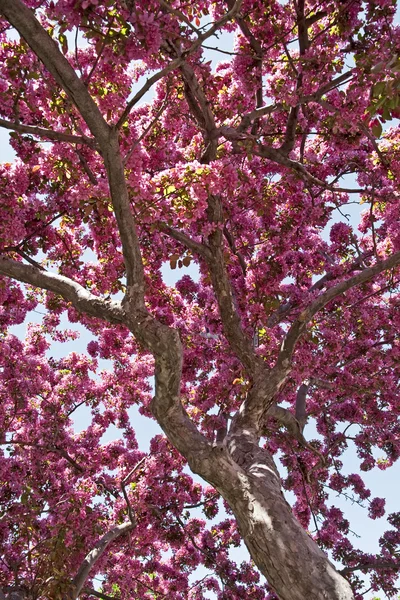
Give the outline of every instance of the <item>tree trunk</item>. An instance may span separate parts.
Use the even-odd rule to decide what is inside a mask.
[[[226,445],[215,446],[212,459],[191,462],[191,468],[210,482],[221,494],[231,507],[248,550],[255,563],[277,595],[282,600],[355,600],[349,582],[341,576],[324,553],[296,520],[289,505],[286,501],[281,490],[280,478],[270,453],[242,437],[231,438]]]
[[[257,477],[247,475],[246,505],[234,498],[227,500],[233,511],[247,547],[252,558],[281,600],[350,600],[354,598],[350,585],[336,570],[326,556],[296,520],[282,493],[278,493],[264,484],[260,485]]]

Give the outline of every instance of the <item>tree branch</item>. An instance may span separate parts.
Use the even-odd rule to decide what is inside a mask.
[[[263,116],[273,113],[277,108],[277,104],[269,105],[259,107],[248,113],[243,116],[241,121],[237,129],[238,132],[244,132],[254,120],[256,120]]]
[[[207,214],[209,222],[213,224],[214,229],[208,237],[208,245],[204,246],[192,241],[179,232],[170,229],[170,236],[174,237],[204,257],[207,262],[213,287],[217,300],[225,335],[233,351],[245,367],[250,375],[254,372],[258,359],[255,353],[251,340],[244,332],[234,299],[233,291],[225,263],[223,237],[223,214],[221,198],[216,195],[209,194]],[[203,131],[203,137],[207,147],[201,158],[201,163],[206,164],[215,159],[217,147],[217,139],[214,115],[208,103],[203,90],[191,66],[184,62],[181,68],[183,78],[186,84],[185,93],[188,105]]]
[[[158,229],[170,237],[176,240],[189,249],[193,252],[205,258],[211,256],[209,248],[205,245],[192,239],[186,234],[178,230],[177,230],[163,222],[158,222],[154,225],[156,225]]]
[[[296,420],[299,422],[300,430],[302,433],[307,420],[306,401],[309,385],[303,383],[299,388],[297,392],[296,399],[295,414]]]
[[[88,292],[84,287],[70,279],[61,275],[45,271],[32,265],[27,265],[9,258],[0,257],[0,274],[5,275],[9,277],[33,286],[50,291],[61,296],[68,301],[78,310],[91,316],[103,319],[111,323],[122,323],[124,319],[124,315],[120,302],[103,299]]]
[[[393,570],[399,570],[399,564],[395,564],[394,562],[382,560],[377,560],[376,562],[372,561],[371,562],[361,563],[355,566],[349,566],[344,568],[339,571],[340,574],[345,575],[352,572],[359,570],[364,571],[372,569]]]
[[[302,432],[303,428],[301,424],[295,416],[288,410],[275,404],[272,404],[266,414],[266,418],[271,417],[276,419],[281,424],[285,426],[291,437],[297,440],[303,447],[308,449],[318,456],[320,460],[319,464],[325,464],[325,459],[319,451],[307,441]]]
[[[209,103],[192,67],[188,63],[183,62],[180,68],[184,82],[186,83],[185,94],[193,115],[202,129],[206,130],[208,138],[216,128],[214,116]]]
[[[193,31],[197,34],[199,34],[199,29],[193,25],[189,19],[179,10],[172,7],[170,4],[163,0],[158,0],[161,7],[168,12],[173,15],[177,17],[183,22]]]
[[[260,360],[254,351],[252,340],[244,332],[235,302],[232,288],[225,262],[222,225],[223,221],[221,201],[219,197],[210,195],[208,199],[208,218],[215,228],[208,238],[208,245],[211,252],[206,258],[209,269],[212,285],[218,304],[225,335],[233,351],[245,367],[250,377],[252,377]]]
[[[240,265],[242,270],[243,276],[246,277],[247,267],[246,263],[243,256],[236,248],[236,246],[235,241],[233,236],[225,224],[223,230],[224,235],[233,254],[237,256]]]
[[[240,435],[240,432],[246,431],[252,434],[253,438],[257,438],[265,416],[273,402],[274,398],[285,382],[292,368],[291,361],[296,344],[305,330],[307,325],[314,315],[335,298],[343,294],[350,289],[372,279],[383,271],[391,269],[400,263],[400,252],[397,252],[387,259],[377,263],[372,267],[366,268],[360,273],[332,287],[318,297],[304,310],[300,314],[290,327],[282,344],[276,363],[272,369],[266,369],[264,364],[258,365],[258,371],[254,383],[234,420],[232,430],[233,435]]]
[[[129,310],[135,312],[139,310],[144,312],[144,295],[145,291],[144,274],[142,259],[136,225],[131,208],[129,195],[125,177],[123,160],[120,152],[118,131],[114,129],[110,135],[107,145],[101,148],[107,172],[115,217],[117,222],[121,240],[126,270],[127,286],[125,297],[123,302]]]
[[[335,79],[334,79],[320,87],[317,91],[312,94],[307,95],[303,96],[299,99],[300,104],[306,104],[310,102],[314,102],[319,100],[323,95],[342,84],[352,79],[354,73],[352,69],[340,75]]]
[[[124,165],[126,165],[129,159],[134,151],[140,143],[147,135],[155,125],[166,108],[168,104],[169,100],[169,96],[168,91],[163,102],[160,107],[156,112],[155,116],[151,121],[145,128],[139,137],[132,145],[130,149],[127,153],[124,158]]]
[[[76,148],[75,151],[83,168],[88,178],[93,185],[97,185],[98,182],[85,157],[80,150]]]
[[[124,172],[124,168],[119,146],[118,132],[108,126],[95,102],[90,95],[84,83],[79,79],[71,65],[63,55],[54,41],[43,28],[30,9],[20,0],[0,0],[0,11],[19,32],[38,57],[44,64],[78,109],[100,146],[107,171],[114,211],[120,234],[127,276],[127,291],[125,299],[133,310],[144,309],[144,274],[136,227],[131,210],[129,197]]]
[[[215,158],[217,148],[218,140],[215,134],[217,129],[213,112],[202,88],[191,65],[183,60],[180,69],[184,85],[184,91],[186,100],[193,116],[202,132],[204,141],[206,147],[200,160],[201,163],[206,164]],[[180,50],[170,44],[171,49],[181,57]]]
[[[57,446],[50,446],[37,444],[34,442],[15,440],[7,440],[9,441],[0,442],[0,445],[6,446],[8,445],[12,445],[32,447],[38,450],[41,450],[45,452],[55,453],[58,454],[68,462],[75,468],[77,472],[82,473],[85,471],[64,449]]]
[[[307,325],[314,315],[327,305],[330,301],[343,294],[350,289],[370,280],[381,272],[392,268],[400,264],[400,252],[397,252],[385,260],[377,262],[374,266],[365,269],[358,274],[330,288],[318,297],[304,310],[300,314],[291,326],[287,333],[277,360],[276,367],[279,370],[288,368],[290,364],[295,346],[297,342],[305,330]]]
[[[213,134],[216,137],[222,136],[236,144],[236,151],[240,152],[242,148],[246,148],[252,154],[265,158],[289,168],[298,173],[303,180],[333,192],[356,193],[365,193],[364,189],[356,189],[337,187],[318,178],[309,173],[302,163],[289,158],[279,149],[269,146],[261,144],[254,136],[244,133],[239,127],[235,128],[227,126],[223,126],[215,130]]]
[[[56,44],[41,26],[30,9],[20,0],[0,0],[0,11],[20,33],[74,103],[100,146],[107,172],[112,202],[121,240],[127,276],[127,291],[122,303],[104,300],[91,294],[80,285],[65,277],[42,271],[37,268],[6,258],[0,258],[0,273],[32,285],[60,294],[82,312],[115,323],[124,323],[144,347],[155,356],[155,394],[151,406],[154,415],[172,443],[188,460],[194,469],[204,455],[210,452],[211,444],[198,430],[185,411],[180,401],[180,388],[182,369],[182,346],[178,332],[154,319],[145,307],[144,298],[144,275],[139,242],[130,202],[119,143],[119,134],[117,128],[108,126],[86,88]],[[194,52],[206,38],[214,34],[220,26],[233,17],[240,8],[241,0],[237,0],[233,9],[229,11],[204,34],[200,35],[188,52]]]
[[[62,132],[50,130],[36,126],[28,125],[24,125],[20,123],[16,123],[0,118],[0,127],[21,133],[32,135],[58,142],[68,142],[76,144],[84,144],[93,148],[97,146],[96,140],[87,136],[79,136]]]
[[[155,83],[180,66],[183,61],[183,58],[177,58],[164,68],[150,77],[143,86],[127,104],[124,110],[115,125],[115,129],[120,129],[127,119],[132,109],[151,88]]]
[[[290,300],[280,305],[277,310],[272,313],[268,318],[267,323],[268,327],[273,327],[287,316],[296,305]],[[335,275],[328,271],[307,290],[310,293],[321,289],[325,287],[326,283],[339,276]],[[368,258],[368,253],[360,256],[349,266],[349,273],[356,270],[359,270],[360,266],[364,266],[363,264],[365,259]]]
[[[253,61],[254,59],[254,66],[256,70],[257,86],[255,97],[255,103],[257,108],[261,108],[263,104],[263,84],[262,67],[264,52],[262,46],[257,38],[253,35],[244,18],[239,15],[236,16],[236,21],[240,28],[242,33],[247,39],[254,54]],[[258,127],[258,117],[256,115],[252,129],[252,134],[256,134]],[[233,0],[227,0],[228,5],[231,9],[233,5]]]
[[[287,157],[293,149],[295,144],[297,123],[300,109],[300,105],[299,102],[296,106],[292,106],[290,110],[285,133],[284,140],[279,150]],[[306,22],[304,10],[304,0],[298,0],[296,8],[300,60],[305,53],[309,46],[308,32]],[[297,95],[301,89],[303,81],[303,73],[301,69],[297,75],[296,87],[295,89]],[[291,58],[289,52],[287,56]]]
[[[282,407],[272,403],[266,414],[267,418],[271,417],[277,420],[280,424],[284,425],[292,437],[297,440],[302,444],[306,445],[306,441],[302,433],[300,424],[295,416],[288,410]]]
[[[90,571],[103,554],[109,545],[111,543],[116,539],[125,533],[131,530],[135,527],[135,523],[128,522],[118,525],[116,525],[110,530],[97,542],[95,546],[86,556],[72,582],[74,587],[71,596],[71,600],[76,600],[81,592]]]
[[[255,144],[252,150],[256,155],[267,158],[275,162],[291,169],[298,173],[302,179],[310,183],[334,192],[353,193],[365,193],[365,190],[348,188],[336,187],[310,174],[303,164],[297,161],[290,159],[279,150],[271,147],[260,144]]]
[[[121,482],[121,487],[124,498],[127,505],[128,515],[130,520],[132,524],[135,524],[136,522],[130,502],[129,498],[126,491],[125,487],[130,481],[133,474],[137,471],[147,458],[145,455],[135,466]]]
[[[155,378],[156,392],[152,404],[152,410],[160,425],[165,431],[172,442],[188,459],[200,457],[201,453],[208,452],[211,446],[207,439],[200,433],[183,408],[180,401],[180,385],[182,365],[182,349],[178,332],[158,322],[146,312],[139,311],[134,314],[125,312],[120,302],[103,299],[93,295],[79,284],[63,276],[43,271],[36,267],[18,262],[8,258],[0,257],[0,273],[17,280],[58,294],[72,303],[76,309],[88,315],[103,319],[111,323],[123,323],[132,331],[139,341],[155,355]]]

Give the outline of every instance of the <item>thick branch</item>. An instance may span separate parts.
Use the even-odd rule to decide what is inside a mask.
[[[231,287],[224,263],[223,248],[214,251],[213,259],[209,263],[209,267],[212,283],[218,302],[220,315],[223,325],[225,335],[232,349],[250,374],[254,373],[257,358],[249,337],[243,332],[241,321],[235,306]]]
[[[242,132],[246,130],[252,122],[258,119],[263,116],[273,113],[277,108],[277,104],[269,105],[259,107],[248,113],[243,116],[240,124],[237,129],[238,132]]]
[[[189,418],[180,401],[180,385],[182,365],[182,349],[178,332],[158,322],[145,311],[138,311],[134,314],[126,313],[119,302],[103,299],[93,295],[79,284],[63,276],[47,272],[30,265],[26,265],[8,258],[0,257],[0,273],[17,280],[60,295],[72,303],[77,310],[112,323],[123,323],[130,329],[140,342],[155,355],[156,363],[155,377],[156,393],[152,405],[153,413],[173,444],[190,460],[194,457],[208,451],[211,446],[207,439],[199,433],[195,425]]]
[[[130,200],[124,170],[124,166],[119,144],[118,130],[112,130],[108,142],[102,149],[105,164],[108,176],[113,207],[120,235],[126,270],[127,288],[124,300],[132,311],[144,310],[144,295],[145,291],[143,266],[136,225],[130,205]]]
[[[266,418],[271,417],[276,419],[281,424],[285,426],[290,436],[298,441],[303,447],[308,449],[318,456],[320,460],[320,464],[324,464],[325,460],[322,454],[307,441],[302,432],[303,430],[303,426],[293,414],[288,410],[275,404],[272,404],[266,414]]]
[[[209,104],[209,103],[192,67],[184,61],[180,68],[184,81],[187,87],[185,90],[188,103],[194,116],[202,128],[210,135],[216,128],[214,116]]]
[[[124,174],[124,168],[119,146],[118,132],[110,128],[103,118],[96,104],[90,95],[84,83],[79,79],[74,70],[52,39],[38,22],[31,10],[19,0],[0,0],[0,10],[9,21],[21,34],[76,106],[100,145],[108,175],[111,195],[115,215],[120,233],[127,275],[127,293],[126,298],[129,302],[130,306],[136,310],[144,308],[144,277],[141,256],[135,224],[131,210],[127,187]]]
[[[372,279],[381,272],[392,268],[400,264],[400,252],[397,252],[384,261],[379,261],[373,266],[365,269],[358,274],[330,288],[318,297],[304,310],[299,315],[290,328],[286,336],[279,354],[276,366],[279,369],[288,367],[291,361],[294,349],[297,342],[305,330],[307,325],[316,313],[326,306],[330,301],[343,294],[350,289]]]
[[[238,313],[225,263],[223,248],[223,239],[220,227],[222,223],[222,206],[220,197],[210,195],[208,199],[208,217],[210,222],[215,224],[215,229],[208,238],[208,247],[192,240],[183,234],[163,224],[162,229],[169,235],[205,258],[208,264],[213,287],[218,303],[225,334],[233,350],[242,362],[250,374],[254,372],[257,359],[250,339],[244,333]],[[206,97],[193,69],[187,62],[183,61],[180,68],[185,85],[185,94],[190,110],[203,131],[203,135],[206,145],[206,150],[200,160],[205,165],[215,158],[218,136],[214,116]],[[234,15],[234,11],[239,10],[240,2],[235,2],[228,13]],[[180,58],[179,50],[171,43],[168,51],[177,53]],[[217,29],[217,23],[221,24],[222,19],[212,26]],[[228,14],[223,18],[227,19]],[[210,34],[210,29],[206,35]],[[183,56],[187,55],[186,51]]]
[[[222,227],[223,221],[223,213],[221,197],[210,194],[208,198],[208,205],[207,214],[209,222],[214,225],[214,230],[208,237],[208,246],[197,245],[182,234],[169,228],[170,235],[179,241],[192,248],[205,258],[207,262],[213,287],[217,300],[224,331],[231,348],[250,374],[254,373],[257,359],[251,340],[244,332],[234,299],[234,295],[225,263]],[[214,116],[202,88],[197,79],[192,67],[185,63],[181,68],[183,78],[186,84],[185,92],[188,103],[195,117],[203,126],[203,135],[205,142],[209,142],[206,150],[202,157],[201,162],[206,164],[215,159],[217,144],[215,121]]]
[[[301,433],[303,430],[307,420],[306,401],[307,394],[309,385],[303,383],[299,388],[297,392],[296,399],[295,414],[296,420],[299,422]]]
[[[73,584],[74,588],[71,596],[71,600],[76,600],[78,597],[85,583],[90,571],[103,554],[109,545],[111,543],[120,536],[134,528],[135,524],[131,522],[127,522],[120,525],[116,525],[101,538],[90,552],[86,556],[73,580]]]
[[[20,123],[15,123],[4,119],[0,119],[0,127],[1,127],[24,134],[34,135],[41,138],[59,142],[68,142],[76,144],[84,144],[94,148],[97,145],[96,140],[87,136],[79,136],[58,131],[49,130],[41,127],[29,125],[24,125]]]
[[[183,62],[180,69],[184,83],[185,96],[190,110],[197,123],[202,131],[206,148],[201,158],[200,162],[205,164],[215,159],[217,148],[218,140],[215,134],[216,130],[215,118],[205,94],[200,84],[192,67],[188,63]]]
[[[152,405],[153,413],[173,444],[188,460],[190,464],[203,453],[207,453],[211,446],[207,439],[201,435],[194,424],[189,418],[180,401],[180,387],[182,368],[182,350],[179,333],[154,319],[144,306],[144,273],[136,227],[131,209],[117,129],[108,126],[83,83],[53,41],[41,26],[29,8],[19,0],[0,0],[0,10],[13,26],[17,29],[75,104],[99,144],[107,171],[114,211],[121,239],[127,275],[127,293],[122,303],[106,301],[91,294],[80,285],[65,277],[43,271],[38,268],[6,258],[0,258],[0,273],[32,285],[60,294],[82,312],[115,323],[124,323],[144,347],[155,356],[155,395]],[[193,51],[239,10],[241,1],[237,0],[233,10],[227,13],[193,44],[189,51]]]
[[[295,416],[288,410],[273,403],[268,410],[266,416],[271,417],[275,419],[281,424],[285,426],[289,433],[293,438],[298,440],[300,443],[304,444],[305,440],[304,435],[303,437],[300,424]]]
[[[189,249],[200,256],[205,257],[210,257],[210,252],[208,247],[201,243],[196,241],[191,238],[186,234],[169,226],[165,223],[159,222],[155,225],[157,225],[158,229],[163,232],[170,237],[174,239]]]
[[[296,129],[298,121],[299,111],[299,104],[290,109],[289,115],[286,128],[284,140],[280,148],[280,150],[284,155],[288,155],[293,149],[295,144],[295,139]],[[301,78],[302,73],[300,73],[299,78],[300,80]]]
[[[255,373],[256,364],[260,361],[254,351],[251,339],[245,334],[234,298],[233,292],[225,262],[224,252],[223,235],[221,228],[223,220],[222,213],[222,205],[219,197],[210,195],[208,199],[208,218],[210,222],[214,224],[215,228],[208,238],[210,252],[210,257],[206,257],[209,269],[212,284],[217,300],[225,335],[233,351],[245,367],[251,377]]]
[[[310,102],[317,101],[325,94],[331,90],[352,79],[353,75],[353,69],[340,75],[336,78],[327,83],[320,87],[317,91],[312,94],[300,97],[300,104],[306,104]]]
[[[27,265],[9,258],[0,257],[0,274],[5,275],[9,277],[41,289],[45,289],[61,296],[65,299],[71,302],[76,309],[91,316],[103,319],[111,323],[122,323],[124,318],[122,307],[120,302],[109,300],[105,300],[88,292],[83,286],[64,276],[42,270],[32,265]]]
[[[343,294],[349,289],[372,279],[377,275],[400,264],[400,252],[397,252],[387,259],[376,263],[373,267],[367,268],[358,274],[332,287],[322,294],[301,312],[290,328],[284,340],[275,365],[272,369],[268,371],[260,365],[259,373],[246,399],[243,403],[234,421],[233,431],[236,435],[242,431],[252,432],[253,438],[257,439],[266,414],[273,403],[274,398],[285,382],[292,368],[291,362],[296,343],[304,332],[307,325],[314,315],[335,298]]]

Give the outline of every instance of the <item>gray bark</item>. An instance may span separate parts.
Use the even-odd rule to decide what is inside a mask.
[[[282,493],[279,475],[270,454],[252,443],[245,435],[228,439],[227,446],[218,446],[213,449],[213,458],[205,469],[206,460],[199,465],[191,465],[193,470],[199,473],[218,489],[233,511],[242,536],[252,558],[278,596],[283,600],[350,600],[354,598],[350,585],[338,572],[321,549],[315,543],[294,517],[291,510]]]
[[[70,596],[70,600],[77,600],[88,577],[91,570],[103,554],[109,545],[111,543],[120,536],[134,528],[136,523],[132,522],[128,522],[118,525],[116,525],[102,537],[90,552],[86,556],[72,582],[73,589]]]

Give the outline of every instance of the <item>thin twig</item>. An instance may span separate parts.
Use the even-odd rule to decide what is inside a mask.
[[[149,124],[144,130],[140,136],[132,145],[129,151],[124,158],[123,162],[125,166],[126,165],[133,152],[137,147],[143,139],[144,139],[154,126],[166,108],[168,103],[169,97],[168,92],[161,106],[156,113],[156,114]]]

